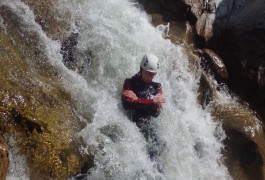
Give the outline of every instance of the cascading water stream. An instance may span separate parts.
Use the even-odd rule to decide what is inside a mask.
[[[64,7],[70,10],[78,26],[78,30],[81,36],[79,40],[79,48],[84,50],[88,48],[93,52],[94,57],[92,66],[89,75],[85,77],[88,83],[88,91],[98,92],[94,94],[91,93],[86,101],[94,111],[93,120],[80,134],[88,143],[94,145],[95,161],[96,166],[91,170],[90,179],[134,179],[147,177],[167,179],[228,179],[227,171],[220,161],[220,154],[222,134],[221,129],[218,137],[214,137],[219,128],[217,124],[213,122],[209,111],[203,109],[196,103],[198,77],[187,70],[188,60],[182,52],[182,48],[174,45],[168,40],[163,39],[163,33],[150,24],[148,16],[143,12],[136,8],[134,3],[130,1],[113,0],[105,2],[94,0],[92,1],[77,1],[73,2],[63,1]],[[167,148],[157,161],[162,165],[164,174],[160,174],[150,160],[146,151],[146,143],[136,126],[128,120],[121,106],[120,97],[122,86],[124,79],[131,76],[139,70],[139,63],[142,55],[150,52],[155,53],[160,59],[161,70],[155,80],[161,82],[167,102],[160,117],[153,121],[158,134],[167,144]],[[117,127],[118,140],[114,141],[100,130],[104,128],[111,128],[112,126]],[[97,148],[102,144],[102,149]]]
[[[89,119],[83,118],[87,123],[86,128],[76,134],[81,137],[91,146],[90,150],[95,157],[95,165],[89,172],[88,179],[222,179],[230,179],[227,170],[221,161],[221,155],[222,141],[225,136],[218,124],[214,122],[208,109],[204,109],[196,102],[197,94],[198,75],[188,71],[188,58],[182,53],[182,48],[163,38],[163,32],[151,25],[148,16],[135,6],[136,2],[125,0],[111,0],[107,1],[95,0],[61,0],[58,10],[62,12],[67,11],[71,12],[72,29],[80,34],[78,41],[78,50],[83,51],[91,50],[93,54],[93,62],[87,75],[83,77],[65,68],[62,62],[62,57],[59,53],[60,49],[58,43],[46,37],[36,23],[32,25],[34,30],[41,35],[41,41],[48,47],[45,51],[52,64],[62,75],[62,84],[72,95],[76,101],[80,116],[86,117],[90,115]],[[150,161],[146,146],[146,141],[134,123],[130,122],[121,104],[120,96],[124,80],[138,72],[141,58],[144,54],[150,52],[156,54],[160,60],[160,71],[154,80],[162,83],[164,94],[167,101],[160,116],[152,121],[159,137],[166,142],[166,148],[156,162]],[[157,169],[157,163],[161,166],[162,172]]]

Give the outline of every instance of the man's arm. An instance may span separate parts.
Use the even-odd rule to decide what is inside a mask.
[[[150,113],[151,116],[156,117],[159,115],[162,107],[162,103],[165,103],[165,99],[162,96],[162,88],[161,86],[159,87],[157,95],[153,98],[155,99],[138,99],[138,98],[132,90],[130,80],[126,79],[128,80],[125,80],[123,89],[122,94],[122,102],[124,109],[128,110],[131,109],[142,109]]]
[[[154,104],[152,108],[146,110],[150,113],[150,115],[154,117],[158,117],[160,115],[162,107],[162,103],[165,103],[166,102],[164,98],[162,96],[163,90],[162,92],[162,88],[161,85],[158,89],[158,93],[157,94],[154,98],[153,100]]]
[[[126,79],[124,83],[122,94],[122,102],[124,109],[128,110],[129,109],[139,109],[152,108],[150,107],[154,105],[153,99],[138,99],[138,98],[132,90],[132,88],[131,83],[129,79]]]

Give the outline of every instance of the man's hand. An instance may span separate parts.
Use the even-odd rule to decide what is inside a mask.
[[[138,98],[135,93],[131,90],[124,90],[122,93],[123,96],[130,98],[134,100],[138,100]]]
[[[159,95],[156,95],[153,99],[154,104],[158,106],[160,109],[162,107],[162,103],[166,103],[166,101],[164,97],[163,98],[161,94],[157,94]]]

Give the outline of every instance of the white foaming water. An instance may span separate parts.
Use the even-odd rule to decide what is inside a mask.
[[[22,155],[19,154],[17,146],[16,138],[12,136],[8,139],[9,145],[9,158],[10,162],[7,176],[7,180],[27,180],[31,179],[27,176],[28,172],[28,169],[26,163],[26,158]]]
[[[221,151],[222,145],[220,141],[225,137],[219,125],[214,123],[208,110],[203,110],[196,102],[198,77],[187,71],[188,60],[182,52],[182,48],[174,45],[168,40],[162,39],[162,32],[152,26],[147,15],[134,6],[134,2],[119,0],[102,1],[98,0],[81,0],[79,1],[62,1],[62,8],[70,10],[79,28],[80,36],[78,45],[80,49],[90,49],[93,53],[92,69],[86,78],[88,87],[85,98],[89,108],[93,108],[93,122],[79,133],[93,148],[95,157],[95,166],[91,171],[88,178],[93,179],[209,179],[228,179],[229,176],[226,169],[221,162]],[[128,120],[121,105],[120,97],[123,81],[139,71],[139,65],[142,55],[150,52],[155,54],[159,57],[161,70],[155,80],[161,82],[167,102],[164,106],[162,114],[153,121],[159,137],[166,142],[166,148],[157,161],[161,165],[163,174],[159,172],[149,158],[145,148],[146,144],[144,139],[134,123]],[[113,141],[110,136],[103,133],[100,129],[111,126],[118,126],[118,141]]]
[[[111,0],[107,1],[97,0],[79,0],[71,1],[61,0],[60,11],[68,10],[72,13],[73,29],[77,27],[80,34],[78,48],[85,51],[89,48],[93,52],[93,60],[91,69],[85,80],[75,73],[65,68],[61,62],[60,48],[59,44],[46,37],[41,28],[34,21],[26,21],[26,17],[31,17],[31,13],[25,16],[25,21],[30,24],[32,30],[38,32],[44,45],[46,54],[51,62],[62,74],[62,83],[72,94],[77,101],[80,113],[84,115],[90,114],[93,123],[88,123],[86,128],[77,134],[91,146],[91,150],[95,157],[95,165],[89,173],[88,179],[192,179],[229,179],[226,167],[221,163],[221,156],[222,140],[224,135],[218,124],[214,123],[208,110],[204,110],[196,103],[198,77],[187,71],[188,60],[182,52],[182,48],[173,44],[168,40],[162,39],[162,32],[152,26],[147,15],[135,7],[133,2],[122,0]],[[160,138],[166,141],[166,148],[157,161],[161,166],[163,173],[157,170],[155,163],[150,160],[146,149],[146,141],[135,124],[129,121],[121,105],[120,97],[123,81],[138,71],[141,57],[150,51],[160,58],[160,71],[155,80],[162,83],[165,97],[167,101],[159,118],[154,119],[154,125]],[[109,129],[118,137],[114,140],[111,135],[101,130],[105,128]],[[23,6],[17,1],[13,1],[18,6]]]

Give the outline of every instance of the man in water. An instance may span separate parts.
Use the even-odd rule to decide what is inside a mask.
[[[130,116],[130,120],[136,123],[140,130],[144,135],[147,141],[152,144],[157,143],[157,138],[154,133],[153,129],[150,126],[151,117],[157,117],[160,113],[163,103],[167,103],[165,99],[162,95],[162,89],[161,84],[152,81],[156,74],[159,68],[158,59],[155,55],[151,54],[143,56],[140,66],[140,71],[132,77],[130,79],[126,79],[124,83],[122,94],[122,102],[124,109],[129,110]],[[151,152],[151,157],[156,154],[157,152]]]

